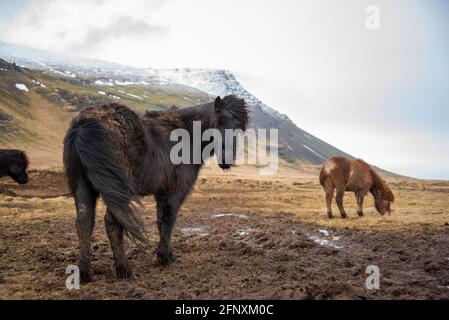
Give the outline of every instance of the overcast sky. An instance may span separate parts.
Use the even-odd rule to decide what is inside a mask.
[[[179,67],[223,68],[232,71],[247,89],[268,105],[287,115],[300,127],[350,154],[392,171],[416,177],[449,179],[449,0],[412,0],[378,1],[348,0],[339,1],[257,0],[222,1],[206,0],[125,0],[35,0],[0,0],[0,41],[15,43],[75,56],[94,58],[140,67],[170,68]],[[365,10],[368,5],[377,5],[380,10],[380,30],[368,30],[365,23],[367,16]]]

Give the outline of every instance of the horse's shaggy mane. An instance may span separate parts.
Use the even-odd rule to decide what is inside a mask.
[[[169,109],[158,111],[146,111],[144,114],[144,119],[157,121],[159,123],[157,124],[175,127],[181,124],[178,122],[189,122],[193,120],[207,120],[204,116],[213,111],[214,103],[213,102],[205,104],[181,109],[175,106],[170,107]],[[229,95],[220,100],[221,107],[220,105],[221,110],[226,110],[235,119],[239,122],[245,131],[249,122],[250,110],[244,100],[234,95]]]
[[[380,192],[383,199],[392,202],[396,201],[393,193],[389,187],[387,185],[384,179],[372,168],[370,168],[371,174],[375,181],[375,185],[376,187]]]

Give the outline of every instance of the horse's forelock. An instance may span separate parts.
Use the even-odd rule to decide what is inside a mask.
[[[244,130],[248,127],[249,119],[250,110],[248,106],[244,100],[234,95],[229,95],[223,98],[223,105],[224,109],[228,111],[234,118],[242,124]]]

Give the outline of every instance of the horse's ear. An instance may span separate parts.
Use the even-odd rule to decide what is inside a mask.
[[[214,109],[215,112],[219,112],[222,110],[224,103],[223,105],[223,101],[219,95],[215,100]]]

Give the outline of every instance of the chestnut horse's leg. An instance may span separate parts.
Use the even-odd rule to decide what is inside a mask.
[[[84,179],[80,179],[74,195],[77,214],[76,226],[79,239],[80,247],[79,265],[81,282],[86,283],[92,281],[91,263],[90,258],[91,252],[90,247],[92,234],[95,222],[95,210],[98,193],[92,189],[92,187]]]
[[[332,209],[332,202],[334,191],[334,186],[331,179],[328,177],[322,180],[324,181],[322,182],[324,191],[325,191],[326,196],[327,214],[329,219],[331,219],[333,218]]]
[[[117,278],[122,279],[128,279],[134,276],[132,269],[129,267],[127,259],[124,248],[124,244],[123,237],[124,228],[117,221],[113,216],[108,209],[104,219],[105,223],[105,227],[110,243],[113,254],[114,264],[116,271]]]
[[[343,219],[347,218],[347,214],[346,213],[343,205],[344,189],[337,189],[336,196],[336,200],[341,216]]]
[[[363,217],[364,216],[363,211],[363,205],[364,199],[367,193],[362,190],[358,190],[360,191],[355,192],[355,194],[357,202],[357,213],[359,217]]]
[[[184,200],[186,193],[179,193],[167,195],[168,194],[158,194],[155,196],[157,203],[157,222],[160,238],[159,244],[157,250],[156,249],[157,257],[156,264],[161,265],[166,265],[176,260],[176,258],[173,254],[171,244],[172,229],[176,221],[178,211]]]
[[[331,219],[333,218],[332,209],[332,201],[334,192],[333,187],[331,191],[327,190],[326,191],[326,196],[327,212],[328,218]]]

